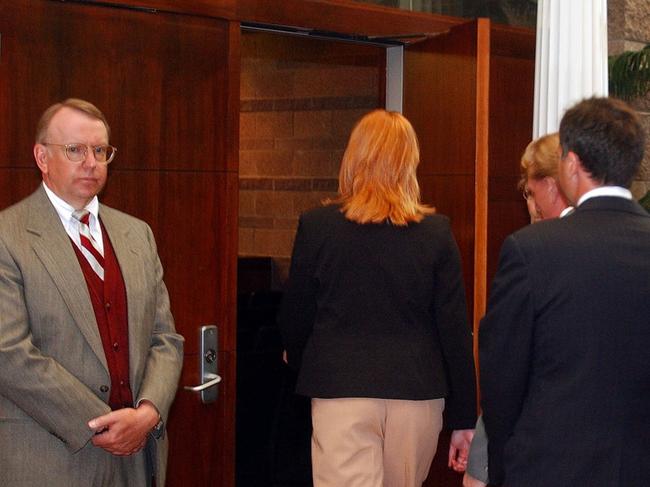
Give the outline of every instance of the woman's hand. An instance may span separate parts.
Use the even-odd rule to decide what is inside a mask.
[[[474,433],[474,429],[467,429],[463,430],[455,430],[452,432],[449,451],[448,466],[457,472],[464,472],[466,468],[468,459],[470,446]]]

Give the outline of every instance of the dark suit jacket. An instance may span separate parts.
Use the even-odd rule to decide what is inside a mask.
[[[498,272],[492,285],[488,309],[480,329],[481,388],[484,419],[489,440],[489,475],[492,483],[515,487],[642,487],[650,484],[650,217],[636,202],[614,197],[596,197],[583,202],[573,215],[529,226],[508,237],[502,248]]]
[[[472,428],[475,417],[475,379],[459,254],[446,217],[436,215],[427,217],[421,223],[400,227],[387,224],[357,224],[346,219],[337,206],[327,206],[302,214],[295,242],[288,289],[283,300],[281,326],[290,364],[300,366],[297,393],[322,398],[357,397],[420,400],[446,397],[447,420],[451,428]]]

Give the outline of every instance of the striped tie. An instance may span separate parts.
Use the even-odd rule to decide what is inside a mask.
[[[75,210],[72,215],[79,223],[79,231],[81,247],[81,251],[94,271],[99,276],[101,280],[104,280],[104,257],[97,243],[90,233],[89,222],[90,213],[86,210]]]

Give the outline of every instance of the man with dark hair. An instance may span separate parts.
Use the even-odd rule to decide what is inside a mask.
[[[103,114],[92,103],[70,98],[47,109],[39,121],[33,153],[44,183],[30,196],[0,213],[0,486],[83,487],[87,486],[146,487],[155,480],[157,487],[164,486],[167,448],[164,426],[176,390],[182,362],[183,337],[176,334],[152,230],[143,222],[99,203],[97,196],[107,180],[107,167],[118,150],[109,143],[109,127]]]
[[[600,185],[628,188],[637,172],[643,156],[645,135],[636,113],[620,100],[607,98],[593,98],[576,105],[564,115],[560,127],[560,142],[562,149],[562,159],[566,159],[570,151],[579,156],[582,166],[591,175],[589,179]]]
[[[512,487],[645,487],[650,481],[650,299],[650,217],[632,198],[628,187],[642,160],[644,144],[643,130],[635,113],[623,102],[606,98],[592,98],[579,103],[564,114],[560,127],[561,157],[558,178],[563,191],[576,210],[572,215],[531,225],[507,237],[502,247],[498,270],[491,289],[488,311],[480,326],[480,346],[482,405],[488,438],[490,483]]]

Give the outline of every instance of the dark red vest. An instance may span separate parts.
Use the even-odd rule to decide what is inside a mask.
[[[129,380],[129,359],[128,316],[126,290],[122,274],[118,262],[104,226],[102,225],[104,252],[104,282],[99,278],[74,242],[72,244],[84,275],[88,288],[100,335],[109,371],[111,383],[109,401],[109,405],[113,410],[133,406],[133,400]]]

